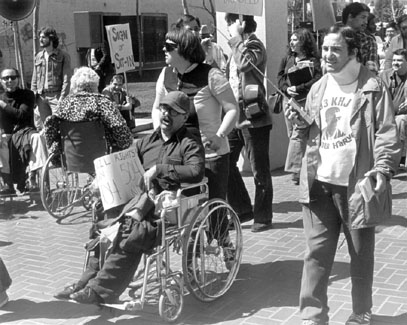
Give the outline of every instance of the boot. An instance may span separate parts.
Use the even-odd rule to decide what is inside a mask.
[[[0,191],[0,195],[12,195],[16,194],[12,180],[11,174],[1,173],[1,177],[3,178],[4,185],[2,189]]]

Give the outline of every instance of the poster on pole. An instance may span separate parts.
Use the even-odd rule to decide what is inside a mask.
[[[245,15],[262,16],[263,12],[263,0],[215,0],[215,7],[217,12],[222,12],[240,14]]]
[[[136,148],[131,148],[103,156],[94,160],[97,181],[99,188],[104,209],[106,210],[126,203],[137,195],[141,195],[141,190],[139,186],[142,176],[143,178],[144,170],[138,157],[137,150]]]
[[[336,21],[334,11],[332,4],[330,0],[311,0],[311,6],[313,22],[313,28],[315,32],[321,29],[328,28],[334,25]]]
[[[107,35],[109,44],[112,62],[114,65],[116,73],[123,73],[123,72],[135,69],[136,65],[132,49],[132,44],[129,23],[124,24],[110,25],[106,26]]]

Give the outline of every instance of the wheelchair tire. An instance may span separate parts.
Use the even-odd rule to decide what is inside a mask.
[[[204,302],[210,302],[224,295],[229,289],[233,283],[236,277],[241,263],[243,242],[242,236],[242,232],[239,220],[235,212],[224,200],[218,199],[211,199],[202,205],[197,211],[186,231],[183,243],[182,266],[186,286],[189,292],[197,299]],[[233,224],[235,230],[229,230],[229,224]]]
[[[168,286],[161,294],[159,300],[159,314],[161,318],[167,322],[175,322],[179,317],[182,311],[184,302],[183,295],[183,291],[179,282],[174,280],[174,283]]]
[[[43,166],[41,174],[40,189],[41,200],[44,207],[51,216],[57,219],[61,219],[67,216],[71,213],[74,206],[74,203],[81,194],[81,190],[78,184],[78,174],[74,173],[68,172],[64,166],[53,166],[52,161],[55,155],[56,154],[51,154],[48,158],[45,165]]]

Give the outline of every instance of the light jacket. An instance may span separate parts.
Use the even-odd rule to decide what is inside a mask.
[[[382,221],[380,216],[374,215],[372,207],[365,203],[357,184],[365,178],[364,174],[371,170],[378,170],[389,180],[395,172],[400,158],[400,146],[394,118],[394,112],[391,97],[380,78],[376,77],[362,65],[358,77],[358,82],[350,120],[352,135],[356,142],[356,149],[355,164],[350,172],[347,191],[349,212],[349,227],[354,228],[362,228],[376,225]],[[303,158],[300,179],[300,203],[310,203],[310,189],[316,177],[318,165],[320,160],[319,150],[321,143],[321,128],[320,111],[322,107],[322,100],[327,84],[327,75],[325,75],[313,85],[307,98],[305,110],[314,120],[310,127],[295,130],[303,140],[307,142],[305,154]]]
[[[44,56],[46,50],[45,49],[41,51],[35,56],[33,73],[32,78],[31,90],[36,94],[42,94],[46,91],[60,93],[60,100],[68,95],[70,89],[69,89],[71,73],[71,69],[70,58],[68,54],[57,47],[51,53],[48,60],[48,76],[46,76],[46,60]],[[48,80],[48,86],[45,90],[45,85],[46,77]]]
[[[238,126],[242,128],[247,127],[255,128],[272,125],[272,115],[269,110],[267,102],[265,99],[264,75],[267,62],[267,53],[263,43],[257,38],[255,34],[251,34],[245,42],[239,37],[232,37],[228,42],[232,51],[232,57],[229,59],[234,59],[239,73],[239,104],[240,110],[239,115]],[[243,110],[243,107],[240,102],[243,93],[242,90],[246,85],[259,85],[260,90],[263,92],[263,104],[265,108],[265,115],[256,119],[248,120]],[[227,69],[227,77],[229,80],[229,69]],[[258,68],[253,68],[253,65]]]

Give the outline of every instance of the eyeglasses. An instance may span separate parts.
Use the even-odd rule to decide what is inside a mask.
[[[163,50],[167,52],[171,52],[175,50],[177,47],[178,46],[174,43],[165,42],[163,48]]]
[[[11,80],[13,81],[17,79],[19,77],[15,75],[11,75],[13,76],[5,76],[0,78],[4,81]]]
[[[160,112],[164,114],[165,113],[173,117],[175,117],[179,115],[183,115],[183,114],[176,111],[170,107],[169,106],[161,105],[159,107]]]

